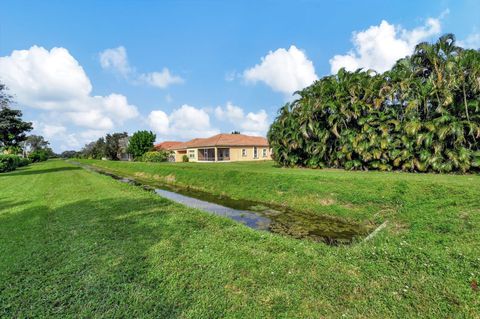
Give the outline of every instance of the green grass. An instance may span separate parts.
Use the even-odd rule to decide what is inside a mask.
[[[0,175],[0,317],[98,317],[257,318],[380,317],[479,317],[480,293],[471,288],[472,281],[480,281],[480,176],[426,175],[368,172],[349,172],[330,170],[279,169],[271,163],[213,164],[149,164],[143,163],[87,162],[154,183],[167,181],[199,188],[218,194],[275,203],[358,220],[390,221],[389,226],[370,241],[351,246],[333,247],[252,230],[229,220],[178,205],[140,189],[59,161],[49,161]]]

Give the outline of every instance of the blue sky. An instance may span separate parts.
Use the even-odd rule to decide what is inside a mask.
[[[159,140],[184,140],[194,137],[235,130],[258,135],[265,134],[279,107],[292,98],[292,92],[343,66],[349,69],[360,67],[383,71],[402,55],[409,54],[416,41],[432,41],[443,33],[454,32],[463,46],[480,47],[480,1],[311,1],[117,1],[2,1],[0,15],[0,80],[9,86],[26,118],[35,123],[35,133],[45,135],[56,151],[81,148],[83,144],[108,132],[148,129],[156,132]]]

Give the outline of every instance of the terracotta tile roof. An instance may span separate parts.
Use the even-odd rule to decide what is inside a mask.
[[[255,136],[251,136],[240,134],[220,134],[207,138],[196,138],[186,142],[176,145],[173,149],[183,149],[190,148],[209,147],[234,146],[253,146],[268,147],[269,145],[267,139],[263,137]]]
[[[170,150],[174,149],[181,144],[183,144],[183,142],[175,141],[166,141],[157,144],[153,147],[157,150]]]

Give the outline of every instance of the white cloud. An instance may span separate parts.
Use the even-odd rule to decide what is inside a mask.
[[[126,50],[123,46],[120,46],[116,48],[107,49],[103,51],[99,54],[101,67],[105,69],[110,69],[115,71],[126,77],[129,73],[133,71],[129,65]]]
[[[214,112],[217,119],[224,121],[225,120],[229,121],[235,129],[239,130],[243,133],[249,135],[257,135],[264,136],[269,127],[268,116],[265,110],[261,110],[256,113],[250,112],[245,115],[244,111],[241,107],[233,105],[231,102],[227,102],[226,106],[224,107],[219,106],[215,108]]]
[[[238,76],[237,72],[235,71],[230,71],[225,74],[225,81],[230,82],[234,81]]]
[[[159,88],[164,89],[173,84],[180,84],[184,82],[184,79],[179,76],[172,74],[168,68],[163,68],[161,72],[138,73],[135,68],[131,66],[128,60],[127,51],[123,46],[118,46],[120,47],[107,49],[99,53],[100,63],[102,68],[114,71],[135,83],[144,83]]]
[[[111,94],[104,97],[98,96],[94,96],[99,104],[111,115],[114,120],[120,124],[123,124],[124,121],[137,117],[139,113],[136,107],[128,103],[127,99],[124,95],[118,94]]]
[[[150,85],[163,89],[173,84],[179,84],[184,82],[183,78],[171,74],[168,68],[164,68],[161,72],[154,72],[142,74],[138,77],[140,81],[142,81]]]
[[[198,137],[202,137],[214,135],[219,133],[218,129],[211,127],[210,118],[206,111],[189,105],[184,104],[180,108],[176,109],[169,115],[160,110],[155,110],[150,113],[148,117],[148,122],[151,128],[164,138],[168,137],[172,138],[188,139]]]
[[[33,46],[27,50],[15,50],[8,56],[0,57],[0,67],[2,80],[10,89],[19,104],[28,107],[39,109],[43,112],[39,115],[48,121],[43,125],[44,134],[60,140],[65,139],[77,146],[79,138],[61,127],[79,126],[77,127],[104,131],[113,129],[115,125],[138,116],[138,109],[133,105],[129,104],[125,96],[113,93],[106,96],[93,96],[91,82],[83,69],[76,59],[64,48],[54,48],[50,50],[37,46]],[[65,146],[68,147],[69,143],[65,142]]]
[[[45,124],[41,130],[42,134],[47,140],[53,138],[54,138],[59,135],[63,135],[67,132],[67,128],[65,126],[59,125],[53,125]]]
[[[230,102],[227,102],[227,104],[224,108],[220,106],[216,107],[214,111],[216,117],[221,120],[227,120],[231,122],[232,123],[238,123],[244,119],[244,112],[242,108],[234,105]]]
[[[267,113],[263,110],[256,112],[250,112],[246,114],[242,108],[234,105],[229,101],[224,108],[219,106],[212,110],[197,108],[186,104],[172,111],[170,115],[161,110],[154,110],[148,115],[147,122],[152,129],[157,133],[161,139],[187,139],[210,136],[220,133],[218,129],[212,126],[209,114],[211,111],[217,120],[227,122],[232,129],[239,130],[244,134],[265,136],[269,125]]]
[[[69,112],[63,113],[64,117],[68,118],[70,122],[77,126],[88,128],[100,128],[106,130],[110,130],[114,128],[114,123],[109,117],[105,117],[100,111],[96,110],[87,110],[89,111],[73,112]]]
[[[292,45],[288,50],[280,48],[273,52],[271,51],[264,57],[262,57],[261,62],[253,67],[244,71],[243,76],[247,82],[255,83],[259,81],[263,82],[269,86],[274,90],[289,95],[298,90],[302,89],[311,84],[318,79],[312,61],[309,60],[303,51],[299,50],[296,46]]]
[[[156,110],[151,112],[148,116],[148,123],[153,130],[158,133],[162,135],[167,135],[169,131],[169,124],[170,122],[167,114],[164,112],[160,110]]]
[[[468,49],[480,49],[480,32],[478,33],[472,33],[467,36],[464,40],[461,40],[457,42],[457,45]]]
[[[377,26],[372,26],[363,31],[353,33],[352,41],[354,45],[354,49],[344,55],[335,55],[330,61],[332,75],[343,67],[349,71],[354,71],[359,68],[375,70],[382,73],[392,67],[397,60],[411,54],[416,44],[442,32],[440,18],[449,12],[445,11],[439,19],[431,18],[427,19],[425,25],[409,30],[391,24],[384,20]]]
[[[0,57],[0,67],[2,79],[20,103],[41,109],[52,110],[67,106],[70,108],[82,108],[82,103],[76,103],[89,95],[92,89],[92,86],[89,79],[80,65],[66,49],[62,48],[54,48],[49,51],[42,47],[33,46],[28,50],[14,50],[10,56]]]
[[[265,110],[261,110],[257,113],[249,112],[246,116],[245,121],[241,124],[241,128],[244,129],[246,134],[250,133],[256,135],[265,135],[266,131],[267,131],[269,126],[268,121],[268,116]]]

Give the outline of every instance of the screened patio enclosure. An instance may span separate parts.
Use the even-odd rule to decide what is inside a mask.
[[[198,161],[226,161],[230,160],[230,149],[228,148],[199,148],[198,151]]]

